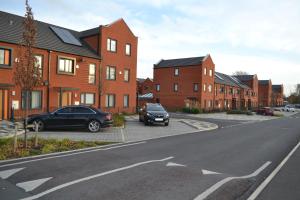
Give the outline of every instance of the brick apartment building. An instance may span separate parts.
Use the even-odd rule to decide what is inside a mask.
[[[283,92],[284,90],[282,83],[281,85],[272,85],[272,106],[283,106],[284,98]]]
[[[37,65],[40,69],[42,73],[43,85],[34,89],[31,93],[29,105],[30,109],[30,113],[38,113],[48,111],[52,111],[57,108],[68,105],[76,105],[81,104],[94,106],[110,112],[135,112],[136,102],[136,87],[137,47],[138,39],[131,31],[123,19],[121,19],[107,25],[103,25],[89,30],[79,32],[39,21],[35,21],[37,32],[36,44],[34,50],[36,55]],[[16,64],[18,61],[17,54],[18,44],[22,37],[23,27],[23,17],[0,11],[0,119],[9,119],[11,115],[11,107],[15,107],[15,113],[16,117],[21,116],[25,109],[24,92],[14,84],[13,76]]]
[[[270,80],[259,80],[258,83],[258,102],[260,107],[263,106],[271,106],[272,102],[272,81]]]
[[[141,78],[137,78],[137,93],[140,95],[149,94],[147,93],[152,93],[154,88],[154,86],[153,79],[147,78],[145,79]]]
[[[249,93],[251,97],[251,107],[257,108],[258,106],[258,78],[256,74],[252,75],[240,75],[234,76],[239,80],[245,85],[249,87],[252,91],[249,91]]]
[[[212,60],[210,55],[206,55],[208,56],[177,59],[163,60],[154,65],[154,74],[153,79],[155,87],[153,94],[156,102],[159,102],[169,109],[180,109],[187,106],[196,106],[203,109],[213,109],[214,91],[214,80],[215,66]]]

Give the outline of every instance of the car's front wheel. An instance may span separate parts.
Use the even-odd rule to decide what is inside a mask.
[[[88,130],[91,132],[98,132],[100,130],[101,126],[99,122],[95,120],[93,120],[89,122],[88,125]]]
[[[165,122],[165,124],[163,125],[168,126],[169,124],[169,122]]]
[[[32,124],[33,124],[34,128],[33,126],[33,129],[35,132],[37,127],[38,131],[39,132],[40,132],[44,130],[44,122],[38,119],[36,120],[34,120]]]

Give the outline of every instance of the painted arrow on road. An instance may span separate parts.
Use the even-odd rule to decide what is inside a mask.
[[[203,169],[202,171],[203,175],[210,175],[217,174],[221,174],[221,173],[207,170]]]
[[[25,168],[15,168],[17,169],[12,169],[8,170],[0,171],[0,178],[5,179],[9,178],[9,177],[18,172],[24,169]]]
[[[179,164],[171,162],[169,162],[165,165],[168,167],[186,167],[186,165]]]
[[[44,183],[53,178],[51,177],[47,178],[46,178],[34,180],[20,183],[18,183],[15,185],[25,190],[25,192],[29,192],[32,191]]]

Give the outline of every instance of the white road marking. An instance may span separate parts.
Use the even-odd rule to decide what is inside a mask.
[[[219,188],[226,183],[232,180],[239,179],[245,179],[257,176],[260,172],[262,172],[265,168],[271,164],[271,162],[269,161],[267,162],[254,172],[251,174],[245,176],[235,177],[228,177],[218,182],[196,197],[194,200],[203,200]]]
[[[66,154],[54,156],[51,156],[43,158],[34,159],[26,161],[24,161],[13,163],[5,164],[0,166],[0,168],[10,166],[19,165],[27,163],[36,162],[38,161],[51,159],[55,158],[66,157],[76,155],[87,153],[99,151],[104,151],[114,149],[130,146],[141,144],[147,143],[144,141],[141,142],[133,143],[122,145],[109,147],[107,148],[102,148],[96,149],[85,151],[78,152]]]
[[[33,200],[39,198],[48,194],[64,188],[75,184],[93,179],[103,176],[122,171],[132,168],[156,162],[163,162],[175,158],[173,157],[168,157],[163,159],[157,160],[151,160],[137,163],[127,166],[104,172],[76,180],[62,184],[47,190],[38,194],[34,195],[33,196],[21,199],[22,200]]]
[[[217,172],[206,170],[204,170],[203,168],[202,173],[204,175],[209,175],[218,174],[222,174]]]
[[[186,165],[179,164],[171,162],[169,162],[165,165],[168,167],[186,167]]]
[[[0,172],[0,178],[5,179],[9,178],[9,177],[18,172],[24,169],[25,168],[15,168],[17,169],[12,169],[1,171]]]
[[[271,181],[281,169],[286,163],[289,159],[299,147],[300,146],[300,142],[298,142],[298,143],[291,151],[282,161],[268,177],[264,180],[250,196],[247,200],[255,200],[259,195]]]
[[[34,180],[20,183],[18,183],[15,185],[25,190],[25,192],[29,192],[32,191],[44,183],[53,178],[51,177],[47,178],[46,178]]]

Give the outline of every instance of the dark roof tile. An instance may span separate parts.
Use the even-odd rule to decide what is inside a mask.
[[[174,59],[162,60],[154,66],[154,68],[171,67],[177,67],[192,66],[201,64],[205,57],[206,56],[201,56],[203,57],[196,57],[184,58]]]

